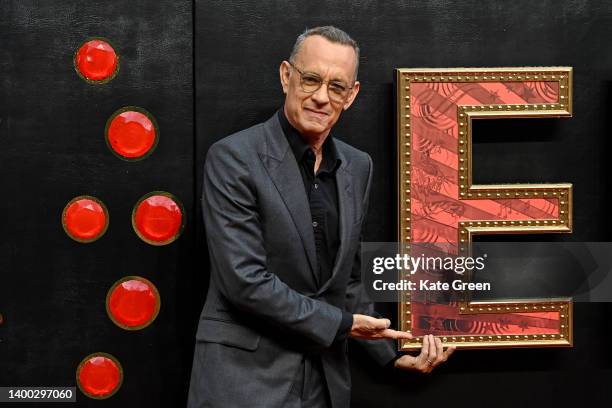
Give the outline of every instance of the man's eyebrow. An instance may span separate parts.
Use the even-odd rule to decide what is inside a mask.
[[[328,81],[333,82],[337,82],[348,83],[351,81],[338,77],[333,77]],[[312,74],[317,76],[321,78],[323,78],[323,76],[319,73],[315,71],[304,68],[303,72],[306,74]]]
[[[340,77],[335,76],[337,77],[333,77],[328,81],[333,82],[337,82],[348,83],[349,81]]]
[[[348,83],[349,81],[345,79],[337,77],[335,78],[330,79],[331,82],[337,82]]]

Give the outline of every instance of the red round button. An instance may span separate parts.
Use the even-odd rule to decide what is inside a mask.
[[[123,371],[121,366],[115,357],[105,353],[94,353],[82,360],[78,367],[76,376],[78,386],[85,395],[91,398],[98,399],[103,399],[111,397],[121,386],[123,379]]]
[[[112,152],[122,159],[131,160],[136,160],[141,159],[149,155],[153,151],[156,146],[158,138],[158,130],[153,116],[144,109],[136,107],[125,107],[113,113],[107,122],[105,136],[108,145]]]
[[[132,225],[137,235],[146,242],[153,245],[165,245],[170,243],[177,239],[182,231],[184,223],[184,211],[182,205],[178,199],[170,193],[157,191],[149,193],[140,199],[136,205],[132,213]]]
[[[96,83],[102,83],[111,80],[117,73],[119,66],[119,59],[113,47],[104,39],[94,38],[83,43],[76,53],[74,59],[75,68],[81,77],[89,82]]]
[[[67,235],[79,242],[85,243],[92,242],[100,238],[105,232],[108,227],[109,218],[107,209],[101,201],[94,197],[90,196],[80,196],[71,200],[65,207],[62,214],[62,224]]]
[[[107,312],[111,320],[120,327],[129,330],[137,330],[146,327],[152,323],[156,318],[160,308],[160,298],[159,293],[153,283],[144,278],[136,276],[129,276],[121,279],[112,286],[107,295],[106,302],[106,306]]]

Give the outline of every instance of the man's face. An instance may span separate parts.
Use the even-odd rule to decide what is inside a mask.
[[[356,54],[352,47],[331,42],[319,35],[311,35],[304,40],[295,58],[294,69],[288,61],[283,61],[280,67],[280,77],[283,91],[286,95],[284,109],[289,122],[304,136],[315,139],[326,136],[337,121],[342,111],[348,109],[353,102],[359,90],[359,81],[353,84],[356,66]],[[316,74],[325,81],[317,91],[309,93],[303,90],[301,84],[301,76],[298,69],[304,73]],[[330,97],[327,85],[329,81],[343,83],[352,88],[343,100],[337,101]]]

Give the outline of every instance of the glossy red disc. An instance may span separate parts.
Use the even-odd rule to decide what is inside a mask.
[[[65,232],[74,240],[85,243],[94,241],[100,238],[105,232],[108,226],[109,219],[107,210],[102,202],[95,197],[87,196],[79,196],[70,201],[63,210],[62,218],[62,222]]]
[[[96,399],[110,398],[120,387],[123,379],[123,369],[115,357],[105,353],[95,353],[86,357],[79,365],[77,369],[77,383],[82,392],[89,397]]]
[[[134,208],[132,216],[132,224],[138,236],[146,242],[153,245],[163,245],[168,244],[177,239],[182,231],[184,220],[184,210],[177,198],[170,194],[165,192],[152,192],[141,198]]]
[[[120,157],[126,159],[140,159],[145,157],[152,152],[156,145],[158,134],[157,127],[154,122],[153,116],[141,108],[131,107],[121,109],[113,114],[107,124],[105,136],[110,149]]]
[[[82,44],[75,55],[74,63],[78,73],[86,80],[90,82],[105,82],[113,78],[118,69],[119,61],[117,54],[111,45],[106,41],[102,39],[91,39]]]
[[[160,296],[155,286],[149,280],[136,276],[129,276],[121,279],[112,286],[107,295],[106,304],[107,311],[112,321],[120,327],[129,330],[136,330],[144,328],[154,321],[159,311],[160,305]]]

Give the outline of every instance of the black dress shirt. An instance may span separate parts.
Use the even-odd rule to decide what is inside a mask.
[[[339,228],[339,212],[336,179],[336,171],[341,163],[332,137],[328,136],[323,145],[323,159],[317,172],[315,174],[315,154],[296,129],[290,124],[281,108],[278,112],[279,121],[297,162],[309,203],[315,240],[317,267],[318,284],[320,288],[331,276],[340,243]],[[336,339],[341,340],[347,336],[352,326],[353,318],[351,313],[343,311],[343,316]]]

